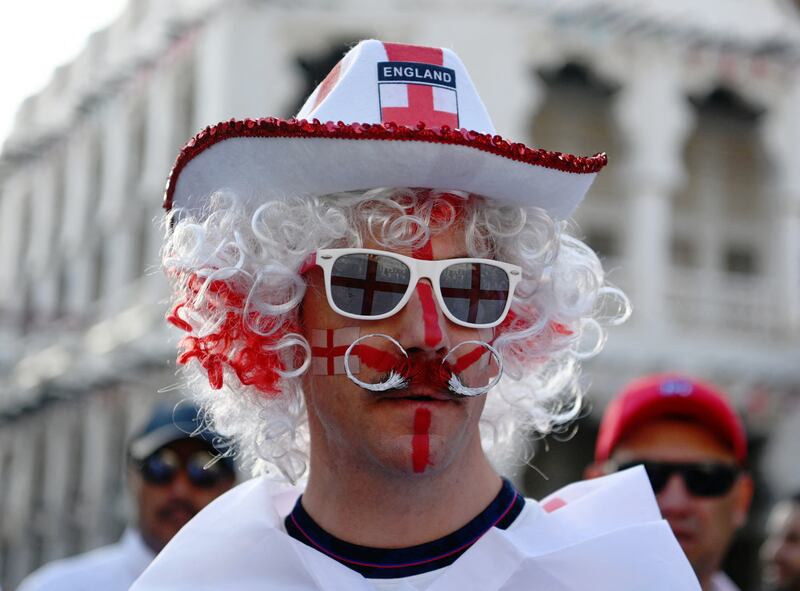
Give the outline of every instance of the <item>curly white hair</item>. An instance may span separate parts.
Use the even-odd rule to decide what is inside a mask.
[[[385,188],[317,197],[290,197],[256,206],[226,191],[213,195],[205,213],[174,210],[167,218],[168,231],[161,261],[173,287],[174,305],[171,320],[190,334],[183,340],[180,360],[185,380],[215,430],[232,439],[240,457],[254,474],[276,470],[292,483],[304,476],[308,459],[309,435],[300,375],[307,365],[311,349],[298,324],[298,312],[307,286],[299,271],[311,253],[327,247],[360,247],[367,240],[388,249],[421,246],[434,234],[457,224],[464,229],[468,256],[493,258],[522,266],[523,277],[515,293],[510,313],[493,343],[503,358],[505,373],[499,385],[489,394],[480,425],[485,448],[495,460],[508,460],[521,435],[544,434],[573,420],[581,410],[582,394],[578,379],[581,359],[598,353],[605,341],[606,327],[623,322],[631,311],[625,294],[606,283],[599,259],[589,247],[566,232],[567,222],[555,222],[541,208],[504,205],[480,196],[406,188]],[[259,376],[251,373],[252,366],[258,366]]]

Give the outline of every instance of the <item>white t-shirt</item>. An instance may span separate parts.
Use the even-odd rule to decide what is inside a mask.
[[[301,491],[260,478],[245,482],[212,502],[193,519],[173,539],[132,587],[131,591],[216,591],[220,589],[255,591],[278,589],[336,591],[441,591],[475,589],[483,591],[527,591],[533,588],[551,591],[701,591],[698,581],[666,522],[662,520],[644,469],[638,467],[595,480],[573,483],[540,502],[528,500],[522,513],[506,531],[493,527],[451,565],[435,571],[401,579],[367,579],[324,554],[289,536],[282,527],[283,519],[288,515]]]
[[[128,528],[117,543],[102,547],[80,555],[55,561],[45,565],[24,579],[16,591],[127,591],[132,584],[153,560],[156,554],[146,546],[137,530]]]
[[[711,579],[711,587],[709,591],[741,591],[726,574],[720,571],[714,574]]]

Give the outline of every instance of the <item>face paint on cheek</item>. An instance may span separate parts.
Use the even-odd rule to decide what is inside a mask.
[[[354,349],[354,355],[357,355],[363,365],[373,370],[381,372],[386,372],[401,366],[403,362],[403,358],[390,352],[365,344],[359,343]]]
[[[471,367],[480,361],[481,363],[481,368],[486,368],[491,361],[491,355],[484,347],[476,346],[459,357],[458,356],[452,366],[452,372],[459,373]],[[480,329],[478,332],[478,340],[482,341],[490,345],[493,345],[494,333],[493,329]]]
[[[345,352],[352,342],[359,338],[361,330],[357,327],[347,327],[338,329],[312,329],[310,334],[312,356],[311,371],[313,375],[327,376],[345,374],[344,361]],[[360,372],[359,358],[351,358],[351,370],[355,373]]]
[[[429,432],[431,421],[431,413],[429,409],[425,408],[419,408],[415,411],[414,420],[414,433],[412,439],[412,465],[414,473],[422,473],[430,463],[429,442]]]

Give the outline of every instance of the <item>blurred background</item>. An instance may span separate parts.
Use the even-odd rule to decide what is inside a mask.
[[[0,154],[0,585],[11,587],[38,564],[115,540],[125,521],[123,453],[125,439],[155,401],[176,393],[174,336],[164,321],[166,287],[158,269],[160,199],[167,175],[180,146],[203,126],[232,117],[291,116],[352,42],[367,37],[455,48],[468,67],[501,135],[534,146],[580,154],[608,151],[610,162],[576,216],[577,233],[601,254],[611,279],[631,296],[635,312],[626,326],[612,331],[605,351],[584,367],[589,400],[585,417],[571,436],[541,440],[532,467],[521,468],[516,480],[535,498],[578,478],[591,457],[599,417],[608,399],[631,378],[648,372],[676,370],[713,381],[726,390],[746,420],[758,490],[754,512],[729,557],[728,570],[743,586],[753,582],[765,511],[772,499],[800,489],[800,163],[800,3],[789,0],[386,0],[122,0],[111,24],[91,34],[75,58],[55,68],[45,87],[19,105]],[[2,71],[6,90],[17,81]]]

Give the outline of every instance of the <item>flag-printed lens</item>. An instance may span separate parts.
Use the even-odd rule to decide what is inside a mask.
[[[445,304],[451,314],[463,322],[480,325],[494,323],[503,315],[509,296],[509,277],[504,269],[487,263],[471,262],[453,264],[442,271],[440,278],[440,289]]]
[[[331,271],[331,291],[333,302],[339,309],[346,313],[364,316],[378,316],[389,312],[394,309],[401,300],[408,289],[410,278],[410,269],[402,262],[394,258],[371,253],[344,254],[333,263]]]

